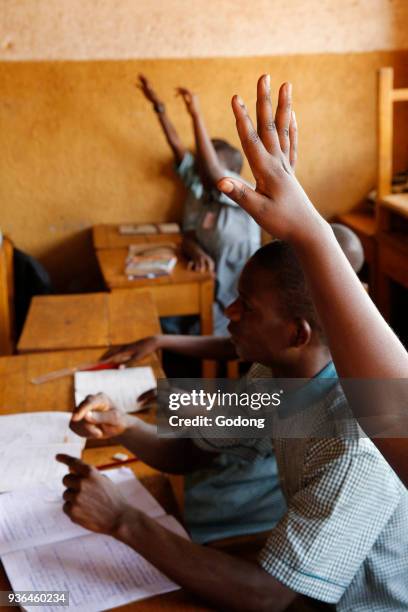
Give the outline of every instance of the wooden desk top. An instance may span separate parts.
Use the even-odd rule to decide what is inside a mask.
[[[117,248],[98,250],[96,254],[103,277],[106,284],[110,289],[119,288],[147,288],[162,285],[170,286],[174,285],[198,283],[205,282],[214,278],[209,272],[199,272],[188,269],[188,264],[186,259],[181,256],[180,252],[177,253],[178,261],[172,273],[168,275],[153,279],[141,279],[129,280],[124,271],[125,267],[125,262],[128,252],[126,248]]]
[[[93,245],[95,249],[117,248],[126,247],[132,244],[155,243],[168,243],[170,242],[178,244],[182,241],[182,233],[156,234],[121,234],[119,231],[119,225],[111,224],[104,224],[102,225],[97,225],[92,227],[92,235]]]
[[[45,411],[71,411],[74,406],[74,384],[72,375],[38,385],[29,382],[35,377],[56,370],[98,360],[104,350],[99,349],[88,349],[71,351],[35,353],[15,356],[0,357],[0,412],[6,413]],[[130,364],[134,366],[138,365],[145,366],[150,365],[153,369],[156,378],[164,378],[164,373],[156,355],[152,354],[144,359]]]
[[[118,345],[161,332],[157,309],[152,297],[148,292],[119,291],[114,293],[100,293],[73,295],[39,296],[33,298],[21,337],[18,343],[18,352],[45,351],[103,347]]]
[[[165,594],[116,608],[115,611],[121,611],[154,612],[158,611],[189,612],[207,612],[213,609],[199,603],[183,589],[169,594]],[[133,471],[169,514],[173,514],[180,520],[177,504],[167,477],[139,461],[126,465]],[[99,466],[112,462],[112,456],[118,452],[125,452],[130,455],[129,451],[120,446],[111,446],[98,448],[85,448],[83,455],[84,461],[95,466]],[[2,565],[0,563],[0,591],[10,591],[11,587]],[[8,612],[11,608],[0,606],[0,611]]]
[[[391,194],[383,198],[380,203],[380,206],[390,209],[395,212],[408,219],[408,193],[402,193],[400,194]]]

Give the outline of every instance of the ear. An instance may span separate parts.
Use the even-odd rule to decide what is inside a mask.
[[[306,346],[310,342],[312,335],[312,330],[310,325],[307,320],[303,319],[297,319],[295,323],[294,329],[294,333],[292,339],[292,348],[300,348]]]

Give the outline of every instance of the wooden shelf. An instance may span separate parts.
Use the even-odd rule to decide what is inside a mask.
[[[408,193],[403,193],[401,194],[391,194],[383,197],[379,204],[381,207],[389,209],[398,214],[408,219]]]

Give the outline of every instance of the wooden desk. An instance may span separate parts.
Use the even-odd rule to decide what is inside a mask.
[[[83,363],[97,361],[103,352],[103,348],[82,350],[38,353],[0,357],[0,412],[7,413],[55,410],[60,411],[71,411],[74,406],[74,391],[73,376],[68,376],[39,385],[34,385],[30,381],[35,377],[48,372]],[[151,366],[157,379],[165,377],[157,355],[153,354],[142,360],[133,362],[127,365]]]
[[[151,295],[147,292],[120,291],[113,293],[100,293],[73,295],[43,296],[33,298],[21,337],[18,343],[19,353],[27,352],[61,350],[81,348],[107,347],[113,345],[118,345],[161,332],[157,309]]]
[[[119,231],[119,225],[108,224],[92,226],[92,239],[95,250],[103,249],[127,247],[132,244],[157,243],[173,243],[180,244],[182,239],[182,233],[160,234],[121,234]]]
[[[74,392],[73,387],[73,377],[69,376],[41,385],[34,385],[30,383],[31,378],[47,371],[71,366],[84,361],[96,360],[102,352],[97,349],[31,354],[6,357],[0,357],[0,411],[5,414],[30,411],[34,412],[48,410],[71,411],[73,407]],[[175,515],[180,519],[179,507],[168,478],[140,461],[128,465],[157,499],[167,512]],[[182,590],[118,608],[116,610],[137,610],[141,612],[152,612],[158,610],[170,610],[179,612],[207,611],[211,609],[196,602],[186,591]],[[120,446],[103,446],[95,448],[85,448],[83,455],[84,460],[93,465],[98,466],[113,462],[112,457],[117,452],[124,452],[131,457],[130,451]],[[165,376],[155,354],[131,365],[151,365],[157,378]],[[2,566],[0,564],[0,590],[10,590],[11,588]],[[10,608],[0,606],[0,610],[7,612]]]
[[[160,316],[168,316],[197,314],[200,316],[201,334],[210,336],[213,332],[213,323],[212,310],[214,295],[214,280],[211,274],[193,271],[188,269],[187,262],[178,252],[178,261],[172,273],[155,279],[145,279],[129,280],[124,271],[127,249],[123,248],[97,250],[96,254],[105,283],[109,289],[114,290],[126,288],[135,290],[148,289],[155,301]],[[211,377],[215,375],[215,362],[203,361],[203,377]]]

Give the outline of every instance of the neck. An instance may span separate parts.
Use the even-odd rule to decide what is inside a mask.
[[[319,347],[319,349],[310,350],[304,355],[293,362],[279,364],[273,363],[263,363],[272,369],[273,375],[276,378],[312,378],[318,374],[331,360],[331,356],[327,347]]]

